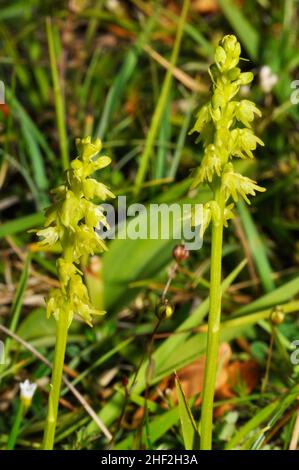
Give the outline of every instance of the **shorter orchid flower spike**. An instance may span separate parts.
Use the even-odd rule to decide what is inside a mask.
[[[33,397],[37,387],[37,383],[32,383],[27,379],[22,383],[20,383],[20,398],[22,402],[25,409],[26,410],[30,407]]]
[[[58,321],[61,314],[65,316],[69,326],[75,314],[81,317],[87,324],[92,325],[92,315],[103,315],[106,312],[96,310],[91,304],[87,289],[82,279],[83,273],[77,268],[82,258],[106,250],[105,242],[100,238],[97,230],[101,225],[109,227],[102,207],[96,202],[115,197],[106,185],[90,176],[94,173],[110,164],[111,160],[108,156],[97,156],[103,147],[100,138],[92,141],[90,137],[76,140],[78,155],[71,163],[66,173],[65,183],[53,190],[54,203],[46,210],[45,228],[37,231],[37,235],[43,239],[38,243],[44,248],[50,248],[55,245],[63,251],[57,262],[57,268],[60,286],[50,291],[46,304],[47,316],[53,316]]]

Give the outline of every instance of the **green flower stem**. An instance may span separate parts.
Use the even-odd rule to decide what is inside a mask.
[[[53,367],[48,406],[46,425],[44,433],[43,446],[43,450],[51,450],[53,449],[55,434],[59,402],[60,393],[62,377],[64,362],[68,329],[68,319],[67,315],[59,315],[59,319],[56,323],[56,342]]]
[[[212,222],[212,237],[211,258],[210,281],[210,307],[208,323],[208,328],[207,349],[205,371],[203,391],[203,397],[201,419],[201,440],[200,444],[201,450],[210,450],[212,446],[213,407],[217,368],[217,362],[221,314],[221,275],[222,253],[223,229],[223,217],[225,202],[224,194],[219,185],[215,192],[214,197],[219,206],[221,215],[220,220]]]
[[[7,446],[7,450],[14,450],[15,445],[19,432],[19,431],[23,417],[24,411],[24,407],[23,403],[20,399],[18,405],[18,406],[14,422],[8,441]]]

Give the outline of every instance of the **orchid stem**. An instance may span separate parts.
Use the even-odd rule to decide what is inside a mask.
[[[223,215],[225,202],[223,193],[219,185],[214,194],[214,198],[220,208],[221,214],[220,221],[213,221],[212,226],[211,268],[210,271],[210,307],[208,323],[207,351],[206,358],[203,392],[202,412],[201,417],[201,441],[200,446],[201,450],[210,450],[212,446],[213,407],[216,380],[217,370],[217,362],[221,316],[221,274],[222,252],[223,228]]]
[[[55,434],[57,421],[58,409],[64,362],[67,339],[68,327],[68,320],[67,315],[60,315],[56,323],[56,342],[52,375],[50,387],[50,391],[48,403],[48,407],[46,423],[44,434],[43,445],[43,450],[52,450],[54,445]]]

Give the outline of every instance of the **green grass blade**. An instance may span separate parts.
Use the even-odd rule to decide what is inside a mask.
[[[51,20],[50,18],[47,18],[46,23],[46,27],[50,62],[53,85],[54,93],[56,116],[57,128],[59,136],[59,143],[61,155],[62,167],[63,169],[67,169],[69,165],[69,158],[68,143],[66,127],[65,105],[58,71],[54,37],[54,33]]]
[[[50,161],[55,162],[55,157],[54,153],[49,146],[44,136],[37,127],[18,99],[14,95],[9,87],[6,86],[5,92],[9,103],[12,107],[14,111],[15,116],[27,127],[30,132],[34,137],[47,156]]]
[[[10,331],[14,333],[18,325],[19,320],[23,302],[24,295],[27,284],[28,278],[31,259],[30,253],[28,253],[24,264],[24,268],[22,272],[14,298],[11,311],[11,320],[9,326]],[[8,338],[5,344],[5,357],[8,358],[12,339]]]
[[[27,146],[29,156],[31,160],[34,178],[35,183],[39,190],[44,191],[48,188],[48,181],[45,170],[44,162],[38,145],[33,135],[30,130],[20,116],[23,135]]]
[[[289,300],[296,295],[299,291],[299,276],[296,276],[295,278],[277,288],[273,291],[246,305],[242,307],[236,311],[236,315],[242,315],[254,312],[261,310],[265,308],[283,304]]]
[[[7,153],[5,153],[1,148],[0,151],[0,155],[3,155],[3,158],[20,173],[26,182],[32,194],[34,201],[35,199],[37,209],[39,209],[40,201],[40,195],[34,181],[33,181],[31,176],[30,173],[25,166],[20,163],[11,155]]]
[[[254,261],[261,279],[261,282],[266,292],[270,292],[275,289],[275,285],[273,280],[272,271],[267,255],[264,245],[260,237],[257,229],[255,225],[252,217],[246,205],[242,200],[237,205],[240,216],[248,241]]]
[[[226,451],[234,448],[251,432],[257,428],[265,421],[270,417],[275,410],[279,402],[277,401],[271,403],[255,414],[252,419],[249,420],[246,424],[241,427],[229,442],[226,447]]]
[[[155,140],[168,97],[172,79],[172,69],[176,64],[180,49],[186,17],[189,7],[189,0],[184,0],[182,11],[178,27],[174,46],[172,52],[170,62],[170,66],[167,70],[158,101],[153,115],[147,137],[144,150],[140,158],[136,179],[135,194],[138,194],[145,179],[148,168],[150,157],[152,153]]]
[[[260,41],[259,33],[251,24],[243,14],[241,10],[241,7],[237,7],[231,0],[219,0],[219,3],[225,16],[233,28],[252,60],[256,60],[258,56],[259,45]]]
[[[22,306],[23,298],[27,283],[31,259],[30,252],[26,258],[24,266],[16,292],[13,303],[11,313],[11,320],[9,328],[12,332],[15,332],[17,327]]]
[[[175,178],[181,157],[183,150],[186,137],[190,124],[192,114],[193,110],[193,101],[189,99],[189,105],[188,110],[185,116],[179,135],[177,142],[176,149],[174,155],[168,175],[169,177],[174,178]]]
[[[29,215],[22,217],[16,219],[2,224],[0,227],[0,239],[6,236],[14,234],[25,231],[31,228],[42,225],[44,221],[44,215],[41,213],[37,213],[35,214]]]
[[[157,157],[154,161],[154,178],[157,179],[163,178],[166,174],[166,161],[168,153],[168,149],[167,148],[166,143],[170,141],[171,137],[170,112],[171,114],[171,93],[170,93],[164,110],[159,132],[158,142]]]
[[[26,4],[24,4],[23,0],[17,2],[5,7],[2,6],[0,12],[0,21],[5,21],[13,19],[20,17],[24,17],[24,15],[32,14],[31,13],[31,11],[33,7],[30,2],[26,2]]]
[[[156,15],[152,16],[146,25],[143,33],[141,33],[137,41],[132,48],[128,51],[120,71],[118,72],[108,93],[100,121],[95,134],[102,139],[104,139],[107,129],[115,112],[119,105],[125,89],[136,67],[138,58],[142,50],[142,46],[147,40],[153,28],[156,21]]]
[[[122,95],[127,83],[132,75],[137,63],[138,53],[136,47],[134,47],[128,52],[120,71],[118,72],[114,81],[112,85],[109,90],[105,103],[100,122],[96,131],[96,135],[102,139],[104,139],[107,129],[115,111],[117,108]]]
[[[282,414],[296,399],[298,395],[298,384],[291,392],[283,396],[280,400],[276,400],[265,407],[256,413],[246,424],[241,427],[229,442],[226,447],[226,450],[233,449],[245,439],[251,432],[255,430],[263,423],[272,416],[265,430],[261,433],[253,444],[252,448],[256,450],[261,446],[264,440],[265,431],[271,428]]]
[[[298,398],[299,387],[297,385],[294,389],[281,400],[275,411],[263,432],[261,433],[253,444],[251,448],[253,450],[259,450],[262,446],[265,440],[267,430],[271,430],[279,419],[290,405]]]
[[[176,376],[175,383],[176,381],[176,389],[178,398],[179,406],[179,413],[182,431],[184,442],[185,450],[189,450],[198,449],[199,443],[199,436],[194,418],[191,410],[178,377]]]

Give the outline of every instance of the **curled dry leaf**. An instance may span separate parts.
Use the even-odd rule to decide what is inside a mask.
[[[259,364],[254,360],[251,359],[243,362],[236,361],[228,365],[227,370],[228,380],[219,387],[217,391],[217,399],[227,399],[232,398],[237,395],[234,391],[237,386],[241,384],[244,388],[247,394],[251,393],[257,384],[260,377],[260,371]],[[230,404],[226,404],[218,407],[215,411],[215,416],[221,416],[225,412],[232,408],[234,406]]]

